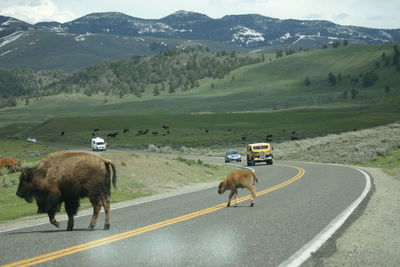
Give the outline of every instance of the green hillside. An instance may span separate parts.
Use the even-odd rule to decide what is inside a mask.
[[[273,142],[289,140],[293,137],[303,138],[378,126],[400,120],[400,71],[395,59],[396,51],[394,42],[380,45],[357,45],[304,52],[269,61],[267,55],[265,62],[246,66],[232,71],[222,79],[205,78],[199,81],[199,87],[186,91],[177,90],[174,94],[165,90],[155,97],[152,93],[154,85],[146,87],[140,98],[132,94],[127,94],[122,97],[100,94],[88,96],[81,94],[64,94],[31,100],[27,106],[22,99],[17,107],[2,109],[0,115],[0,135],[4,137],[23,138],[33,136],[46,142],[53,142],[87,144],[94,128],[101,128],[99,135],[104,136],[111,132],[119,132],[118,138],[108,140],[111,146],[143,147],[150,143],[158,145],[180,145],[191,146],[228,145],[247,142],[264,141],[267,134],[273,134]],[[136,131],[140,129],[149,129],[150,133],[145,136],[137,136]],[[171,129],[169,135],[160,127],[165,124],[170,125]],[[328,81],[329,73],[335,77],[335,83]],[[124,128],[129,128],[131,133],[125,134],[121,133]],[[304,82],[309,77],[309,86]],[[67,134],[60,136],[62,131]]]

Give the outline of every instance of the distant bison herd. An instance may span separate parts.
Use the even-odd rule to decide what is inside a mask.
[[[140,136],[150,134],[154,136],[159,136],[157,135],[165,136],[170,134],[171,127],[168,125],[161,125],[161,132],[157,130],[151,130],[147,128],[143,129],[136,130],[136,136]],[[286,138],[289,140],[298,140],[299,138],[296,131],[292,131],[290,136],[285,135],[279,137],[281,138],[279,139]],[[116,132],[107,132],[102,133],[110,138],[115,138],[119,136],[119,132],[115,131]],[[272,142],[274,137],[272,133],[267,133],[264,138],[266,142]],[[240,135],[240,139],[242,142],[246,142],[250,139],[253,139],[254,137],[244,135]],[[97,135],[101,128],[96,128],[92,130],[91,136],[94,137]],[[198,129],[206,135],[210,134],[210,130],[206,128],[202,128]],[[129,128],[125,128],[119,131],[126,135],[131,132]],[[231,127],[225,130],[229,132],[235,131]],[[62,136],[66,135],[66,133],[63,129],[60,134]],[[283,129],[282,132],[286,132],[286,129]]]
[[[29,203],[36,202],[38,213],[47,213],[50,223],[58,228],[60,225],[55,216],[60,209],[63,202],[68,216],[67,231],[72,231],[74,227],[74,216],[76,215],[80,205],[80,199],[88,197],[93,207],[93,214],[88,227],[89,230],[94,229],[101,207],[103,207],[105,214],[104,230],[110,229],[110,209],[111,203],[110,198],[111,184],[116,188],[117,177],[116,172],[116,168],[112,161],[97,155],[85,152],[56,152],[49,155],[38,162],[36,166],[32,167],[21,167],[21,162],[14,158],[4,158],[0,159],[0,169],[4,167],[9,168],[10,171],[21,171],[18,188],[16,194],[19,197],[24,199]],[[218,191],[219,194],[223,194],[226,190],[230,190],[227,206],[229,208],[232,197],[235,197],[235,206],[238,206],[238,188],[247,188],[251,193],[251,207],[255,205],[256,192],[255,183],[259,181],[255,173],[248,171],[237,170],[232,172],[219,184]]]

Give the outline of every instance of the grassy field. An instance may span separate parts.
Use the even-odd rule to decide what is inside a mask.
[[[180,158],[173,159],[160,156],[160,157],[127,153],[125,154],[119,153],[117,154],[105,154],[102,155],[112,160],[116,166],[117,170],[117,189],[112,190],[111,197],[113,203],[118,202],[168,191],[186,185],[220,180],[224,179],[231,168],[206,164],[200,161],[188,160]],[[19,198],[15,195],[19,181],[18,179],[20,172],[10,173],[4,169],[0,174],[0,221],[16,219],[25,216],[35,215],[37,208],[36,204],[29,204],[24,200]],[[36,144],[28,144],[17,141],[0,141],[2,152],[6,152],[8,156],[13,156],[23,161],[23,165],[33,165],[40,159],[49,153],[55,151],[54,149]],[[88,200],[84,199],[81,203],[83,208],[91,206]]]
[[[320,106],[267,112],[200,114],[182,114],[114,115],[109,115],[62,117],[55,117],[38,124],[34,124],[28,119],[31,115],[33,120],[35,114],[22,116],[14,122],[0,129],[0,136],[25,140],[28,137],[35,137],[41,142],[89,146],[89,141],[95,128],[100,128],[96,135],[106,137],[108,133],[117,132],[120,134],[115,138],[105,138],[110,147],[146,148],[150,143],[159,146],[171,146],[176,147],[183,146],[204,147],[227,146],[252,142],[264,141],[267,134],[273,134],[273,142],[283,142],[291,139],[294,130],[297,138],[306,138],[367,128],[391,123],[400,119],[400,105],[390,105],[372,104],[367,106],[363,105],[342,104],[340,105]],[[139,129],[149,129],[149,134],[140,136],[136,135]],[[160,126],[170,125],[169,134]],[[130,129],[128,134],[121,131],[126,128]],[[66,133],[61,137],[62,131]]]
[[[101,128],[100,135],[104,137],[110,132],[120,132],[116,139],[107,140],[111,146],[142,148],[148,144],[180,146],[201,146],[228,145],[264,140],[266,134],[274,134],[274,142],[289,140],[294,130],[299,138],[312,137],[387,124],[400,119],[400,72],[392,65],[385,66],[382,56],[384,52],[389,58],[393,53],[393,43],[377,45],[355,45],[333,49],[314,50],[239,68],[223,79],[207,79],[200,81],[200,87],[189,91],[170,94],[166,90],[156,97],[151,95],[152,88],[148,88],[141,98],[131,95],[120,98],[114,96],[96,95],[89,97],[82,94],[61,95],[32,99],[29,105],[25,105],[23,100],[16,108],[5,108],[0,111],[0,139],[15,138],[23,139],[33,136],[44,142],[87,144],[94,128]],[[361,81],[364,74],[373,70],[379,77],[376,83],[369,87],[361,87]],[[332,86],[327,81],[329,71],[343,78]],[[138,129],[148,129],[159,134],[138,137],[135,134]],[[171,132],[167,137],[161,127],[164,123],[171,126]],[[350,99],[350,92],[353,88],[359,92],[355,99]],[[306,86],[303,81],[306,76],[310,78],[312,85]],[[132,131],[126,135],[121,134],[123,128],[128,128]],[[350,82],[355,78],[359,79],[357,86]],[[62,131],[66,132],[66,136],[59,136]],[[344,99],[345,90],[348,98]],[[205,129],[210,130],[206,136]]]

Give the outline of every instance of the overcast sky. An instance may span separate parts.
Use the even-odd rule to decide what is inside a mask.
[[[390,29],[395,28],[400,28],[400,0],[0,0],[0,15],[11,16],[30,23],[45,21],[54,21],[63,22],[70,21],[90,13],[115,11],[124,13],[131,16],[150,19],[159,19],[180,10],[192,11],[202,13],[212,18],[220,18],[225,15],[242,14],[258,14],[274,18],[287,19],[328,20],[338,24]]]

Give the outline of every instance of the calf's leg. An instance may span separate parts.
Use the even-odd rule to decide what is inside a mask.
[[[230,203],[233,196],[235,192],[236,191],[232,190],[231,191],[229,195],[227,206],[228,207],[230,207]]]
[[[250,202],[251,202],[250,206],[253,207],[255,204],[256,193],[256,189],[255,186],[251,185],[250,184],[247,188],[249,189],[251,193],[251,197]]]
[[[236,189],[235,189],[234,193],[235,199],[235,207],[238,207],[238,193]]]

